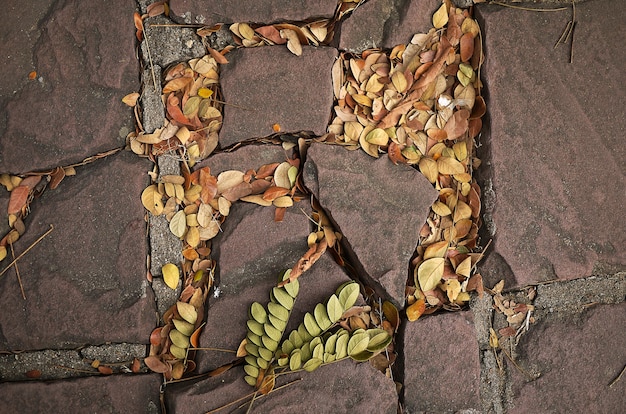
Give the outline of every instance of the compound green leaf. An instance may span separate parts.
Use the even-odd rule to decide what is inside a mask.
[[[315,319],[320,328],[324,331],[330,328],[333,324],[328,316],[326,307],[322,303],[318,303],[314,310]]]
[[[340,302],[342,307],[344,312],[345,311],[352,307],[356,302],[358,298],[360,290],[358,283],[354,282],[350,282],[344,286],[341,290],[338,295],[339,302]]]
[[[369,336],[366,332],[362,332],[354,331],[358,333],[353,334],[348,342],[347,351],[350,357],[357,355],[366,350],[369,343]]]
[[[333,294],[329,299],[326,306],[327,314],[331,323],[334,323],[341,319],[344,309],[340,301],[337,296]]]
[[[303,369],[308,372],[311,372],[320,367],[324,360],[316,358],[313,358],[309,360],[303,365]]]
[[[285,289],[281,288],[274,287],[272,290],[274,297],[278,303],[288,310],[292,310],[294,303],[294,299]]]
[[[315,319],[311,314],[307,312],[305,315],[304,320],[304,325],[307,331],[312,337],[316,337],[322,333],[322,330],[318,325],[315,320]]]

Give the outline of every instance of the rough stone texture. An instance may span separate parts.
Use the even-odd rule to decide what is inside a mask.
[[[501,257],[500,264],[490,271],[487,260],[485,276],[488,285],[499,281],[498,270],[509,267],[517,285],[554,279],[572,279],[591,275],[596,267],[607,263],[622,269],[626,268],[626,237],[615,210],[626,203],[626,148],[623,144],[623,132],[626,128],[622,107],[624,93],[623,70],[626,59],[620,40],[626,33],[620,16],[611,0],[598,0],[577,5],[573,63],[569,63],[569,45],[553,47],[571,15],[560,13],[521,13],[517,10],[478,4],[476,10],[483,29],[486,59],[482,71],[489,91],[490,125],[486,139],[492,142],[493,187],[498,198],[493,217],[498,231],[492,251]],[[616,30],[611,36],[603,32],[607,26]]]
[[[617,377],[623,368],[626,357],[626,332],[623,328],[626,324],[626,302],[618,305],[603,305],[591,309],[581,318],[571,318],[558,322],[546,321],[535,326],[523,337],[517,349],[521,356],[517,361],[523,369],[530,373],[542,373],[539,378],[531,382],[512,366],[508,368],[513,384],[514,399],[508,413],[513,414],[547,412],[596,412],[613,413],[622,412],[624,407],[624,378],[613,386],[609,387],[610,382]]]
[[[159,387],[161,380],[160,376],[156,374],[150,375],[131,375],[107,377],[89,378],[49,382],[28,382],[6,383],[0,384],[0,405],[12,412],[39,414],[55,412],[76,413],[90,412],[95,413],[143,413],[156,414],[160,412]]]
[[[141,94],[142,116],[142,121],[143,127],[146,132],[151,133],[155,130],[163,126],[165,118],[165,110],[161,95],[162,93],[161,80],[161,68],[154,64],[152,67],[143,71],[142,76],[143,89]],[[152,68],[154,71],[154,79],[152,75]],[[155,86],[155,78],[156,80],[156,89]]]
[[[8,225],[8,215],[7,211],[10,194],[4,186],[0,186],[0,234],[3,235],[7,234],[10,230],[10,227]]]
[[[268,23],[284,21],[300,21],[319,17],[332,18],[337,7],[337,0],[317,0],[313,1],[301,0],[282,0],[278,1],[264,0],[258,0],[248,1],[243,8],[239,3],[226,0],[170,0],[170,7],[175,19],[189,23],[200,23],[210,26],[217,23],[247,22]]]
[[[469,409],[481,409],[481,402],[479,394],[480,378],[480,369],[478,345],[476,339],[472,313],[468,312],[458,312],[426,317],[414,323],[408,323],[405,328],[403,345],[405,366],[404,389],[404,403],[408,412],[426,412],[451,413]]]
[[[206,52],[201,40],[196,34],[194,29],[169,26],[152,26],[155,25],[174,25],[172,21],[161,14],[160,16],[150,17],[144,20],[145,35],[144,40],[141,45],[142,57],[145,65],[148,69],[151,64],[159,66],[163,69],[170,64],[191,59],[191,58],[204,56]],[[152,81],[151,74],[150,81]]]
[[[128,131],[133,128],[132,110],[120,101],[123,96],[139,87],[132,25],[119,24],[134,13],[135,3],[129,0],[116,0],[108,3],[89,4],[84,2],[70,2],[64,3],[40,1],[20,7],[21,11],[4,10],[1,22],[3,39],[18,39],[2,42],[0,48],[2,76],[0,80],[0,111],[3,115],[0,120],[0,171],[16,173],[40,169],[47,169],[80,161],[88,156],[123,145]],[[37,71],[37,80],[28,81],[28,73]],[[25,18],[18,26],[11,23],[20,16]]]
[[[232,170],[246,171],[250,169],[256,170],[263,165],[268,164],[285,162],[291,155],[291,151],[284,151],[281,146],[266,144],[264,145],[249,145],[238,148],[235,152],[229,153],[225,152],[213,154],[207,159],[197,164],[193,169],[196,170],[205,167],[209,167],[212,175],[217,175],[223,171]]]
[[[308,219],[300,212],[297,205],[287,210],[283,221],[278,223],[273,220],[273,209],[244,203],[234,203],[226,222],[222,226],[223,232],[214,239],[213,248],[213,255],[218,264],[217,273],[218,284],[221,292],[219,298],[210,298],[206,325],[200,338],[200,346],[236,350],[246,333],[246,323],[249,305],[256,300],[264,304],[268,301],[270,289],[277,284],[280,272],[291,267],[307,251],[306,238],[310,230]],[[199,372],[204,372],[231,361],[234,355],[220,352],[199,352],[197,359]]]
[[[259,398],[254,402],[252,412],[284,414],[301,413],[338,413],[395,414],[397,410],[397,396],[394,383],[367,363],[358,364],[350,360],[343,361],[322,367],[310,373],[304,372],[288,375],[277,381],[279,385],[285,382],[297,381],[284,389],[278,389],[266,396]],[[166,391],[167,410],[178,414],[195,413],[203,413],[229,403],[250,394],[254,390],[243,381],[244,371],[239,365],[223,375],[198,382],[194,384],[185,384],[178,386],[167,386]],[[230,407],[231,413],[246,413],[248,399]],[[237,409],[240,404],[244,404],[243,408]]]
[[[441,4],[441,0],[422,0],[418,1],[404,0],[370,0],[357,8],[341,25],[341,34],[339,44],[340,49],[357,53],[370,48],[392,48],[399,44],[407,44],[415,33],[427,33],[432,26],[431,17],[433,13]]]
[[[22,252],[53,225],[53,231],[20,260],[19,268],[27,300],[22,299],[14,270],[8,271],[0,281],[0,350],[25,350],[74,347],[87,343],[94,345],[106,342],[123,342],[146,343],[156,321],[153,294],[147,282],[145,264],[146,248],[144,210],[139,197],[146,183],[145,173],[148,163],[127,152],[122,152],[77,169],[77,176],[66,178],[56,190],[48,190],[31,204],[32,211],[26,221],[27,231],[15,245],[16,252]]]
[[[342,147],[323,144],[313,144],[308,151],[303,173],[304,183],[317,198],[338,226],[338,230],[345,236],[343,240],[348,248],[348,254],[358,273],[369,278],[368,284],[379,287],[379,293],[400,305],[404,303],[404,297],[409,261],[417,245],[418,231],[425,221],[431,205],[438,194],[420,172],[406,165],[395,165],[385,156],[375,160],[361,151],[348,152]]]
[[[224,100],[231,104],[224,107],[224,118],[220,136],[220,143],[223,148],[250,138],[269,136],[274,133],[272,125],[278,122],[282,132],[291,132],[310,131],[317,135],[324,135],[330,117],[333,101],[333,94],[330,74],[332,65],[338,53],[334,48],[305,46],[301,56],[294,56],[286,47],[263,47],[236,50],[228,54],[229,64],[222,67],[220,79]]]

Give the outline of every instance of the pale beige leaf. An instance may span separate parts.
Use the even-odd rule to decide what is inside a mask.
[[[445,26],[448,22],[448,11],[445,3],[444,2],[434,14],[432,19],[433,25],[436,29],[439,29]]]
[[[459,174],[465,173],[465,167],[458,161],[455,158],[443,156],[437,160],[437,166],[439,173],[448,175]]]
[[[387,134],[383,129],[379,128],[374,128],[371,132],[367,134],[366,138],[365,138],[368,143],[375,145],[384,146],[388,144],[389,138]]]
[[[420,288],[424,291],[434,290],[439,283],[443,275],[445,259],[440,257],[434,257],[436,258],[431,258],[421,263],[417,271],[418,279]]]
[[[426,157],[422,157],[419,162],[419,168],[421,172],[431,183],[436,183],[438,176],[438,165],[437,161],[433,160],[432,158]]]
[[[196,219],[198,223],[201,227],[208,227],[210,223],[213,219],[213,208],[208,204],[201,203],[199,207],[196,215]]]
[[[234,170],[229,170],[223,172],[218,175],[217,180],[217,190],[218,194],[222,194],[229,189],[234,187],[238,185],[244,181],[244,173],[240,171]]]
[[[178,238],[182,238],[184,235],[187,227],[186,224],[186,219],[184,211],[180,210],[173,216],[169,224],[170,231]]]
[[[274,173],[274,182],[276,186],[291,189],[291,182],[289,178],[289,170],[292,166],[287,162],[282,162],[276,169]]]
[[[147,187],[142,193],[141,199],[144,207],[154,215],[156,216],[160,215],[163,211],[164,207],[162,200],[162,194],[159,193],[157,185],[154,184]]]
[[[241,201],[249,202],[263,206],[270,206],[272,205],[272,201],[271,201],[264,199],[262,195],[251,195],[240,198]]]

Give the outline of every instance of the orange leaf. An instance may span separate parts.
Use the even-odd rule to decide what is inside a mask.
[[[208,167],[205,167],[200,170],[199,177],[199,183],[202,187],[201,195],[200,196],[202,200],[205,204],[209,204],[212,199],[216,196],[217,192],[217,179],[210,174]]]
[[[263,26],[254,30],[263,37],[271,41],[276,44],[284,44],[287,42],[286,39],[281,38],[279,30],[272,26]]]
[[[460,54],[462,62],[468,62],[471,58],[474,52],[474,38],[471,33],[465,33],[460,40]]]
[[[12,190],[11,193],[8,205],[8,214],[18,214],[21,210],[26,204],[29,196],[30,190],[28,187],[21,185]]]
[[[110,375],[114,372],[112,370],[109,366],[101,365],[99,367],[98,365],[98,370],[101,374],[106,375]]]
[[[419,299],[407,308],[406,311],[407,317],[409,321],[414,321],[418,319],[424,312],[426,307],[425,306],[425,301],[422,297],[422,299]]]
[[[284,218],[284,216],[286,212],[286,207],[278,207],[277,209],[276,207],[274,221],[277,222],[282,222]]]
[[[208,47],[208,50],[211,56],[219,64],[226,64],[230,62],[224,57],[224,55],[212,48]]]
[[[148,368],[154,372],[160,373],[164,373],[170,371],[172,367],[162,361],[158,357],[154,356],[149,356],[144,359],[144,362]]]
[[[262,179],[267,177],[273,175],[276,168],[281,164],[279,163],[274,163],[270,164],[267,164],[260,167],[257,172],[255,176],[256,179]]]
[[[273,201],[277,198],[289,194],[290,190],[282,187],[272,186],[265,190],[265,191],[262,198],[268,201]]]
[[[34,369],[34,370],[27,371],[25,374],[28,378],[35,379],[40,378],[41,376],[41,371],[39,370]]]
[[[400,148],[395,142],[391,141],[389,144],[388,149],[388,156],[394,165],[398,165],[398,162],[402,163],[406,163],[406,160],[402,154]]]
[[[141,365],[139,359],[135,358],[134,357],[133,362],[131,367],[131,371],[134,373],[138,373],[140,371]]]
[[[190,338],[190,343],[192,347],[197,348],[199,347],[199,338],[202,331],[202,326],[201,326],[194,331]]]

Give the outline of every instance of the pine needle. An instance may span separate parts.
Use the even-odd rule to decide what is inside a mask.
[[[0,272],[0,277],[4,275],[8,270],[10,268],[16,264],[19,259],[20,259],[26,254],[37,244],[51,232],[54,228],[54,227],[51,223],[50,225],[50,229],[47,231],[34,242],[23,252],[8,265],[5,269]]]

